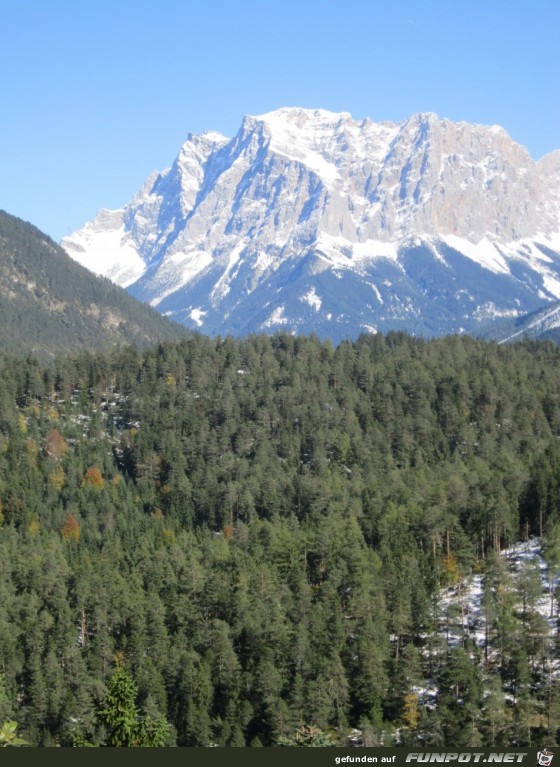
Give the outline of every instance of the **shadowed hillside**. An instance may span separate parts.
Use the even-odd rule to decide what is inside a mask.
[[[143,346],[162,340],[177,340],[187,335],[184,329],[164,319],[154,310],[138,302],[106,279],[96,277],[67,256],[65,252],[46,235],[30,224],[0,210],[0,348],[13,352],[31,351],[47,357],[58,351],[106,348],[119,343]]]

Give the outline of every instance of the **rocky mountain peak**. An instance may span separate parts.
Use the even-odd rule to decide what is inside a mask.
[[[210,332],[235,333],[286,326],[294,330],[315,329],[338,338],[341,332],[409,325],[420,332],[458,331],[472,326],[491,311],[529,311],[560,296],[560,274],[556,259],[560,228],[560,151],[537,162],[500,127],[456,123],[429,112],[416,114],[401,123],[356,121],[348,114],[292,107],[246,118],[232,140],[214,132],[188,138],[171,168],[151,178],[135,198],[119,212],[105,213],[62,242],[67,251],[83,264],[127,286],[133,294],[183,322]],[[445,320],[425,316],[427,295],[432,302],[445,301]],[[487,282],[488,273],[502,276],[490,291]]]

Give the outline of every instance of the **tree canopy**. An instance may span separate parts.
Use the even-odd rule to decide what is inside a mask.
[[[501,570],[501,550],[523,537],[544,536],[554,568],[560,499],[560,349],[548,342],[503,346],[457,337],[427,342],[391,332],[333,346],[314,337],[256,336],[240,341],[196,337],[139,351],[133,347],[58,357],[48,364],[0,354],[0,721],[17,721],[22,738],[34,745],[151,745],[210,746],[345,743],[351,728],[359,729],[366,744],[409,742],[523,746],[538,737],[552,745],[559,739],[560,711],[557,680],[547,672],[557,651],[535,611],[535,579],[529,568],[515,583]],[[480,647],[444,645],[437,635],[442,589],[454,589],[472,572],[483,573],[489,626],[486,658]],[[436,704],[426,705],[423,689],[437,684]],[[559,613],[553,583],[550,597],[554,617]],[[460,589],[454,609],[461,612]]]

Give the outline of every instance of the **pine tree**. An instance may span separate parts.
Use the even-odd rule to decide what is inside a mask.
[[[108,690],[99,713],[99,717],[107,731],[107,745],[113,747],[128,747],[138,745],[139,733],[139,710],[136,705],[138,690],[133,678],[123,667],[122,662],[118,662],[115,670],[110,680]]]
[[[165,745],[169,737],[169,726],[164,717],[155,713],[155,715],[142,713],[137,705],[138,687],[132,675],[124,669],[122,657],[117,656],[116,663],[116,668],[109,682],[109,688],[100,708],[99,717],[107,732],[107,740],[106,745],[114,747],[156,747]]]

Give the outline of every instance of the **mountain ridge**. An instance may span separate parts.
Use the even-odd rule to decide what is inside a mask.
[[[70,255],[84,265],[107,276],[162,313],[203,332],[239,334],[280,329],[296,332],[309,329],[336,340],[367,330],[411,329],[426,336],[475,329],[485,317],[527,313],[560,298],[560,150],[536,161],[500,127],[454,123],[431,113],[419,113],[400,123],[356,121],[349,114],[286,107],[261,116],[247,116],[233,139],[214,133],[189,136],[170,169],[152,175],[130,203],[117,211],[105,211],[61,243]],[[429,272],[438,273],[438,280],[431,285]]]
[[[33,352],[43,357],[51,357],[58,352],[101,349],[117,344],[133,344],[143,347],[162,340],[181,340],[188,332],[163,318],[151,308],[141,304],[108,280],[97,277],[73,260],[45,234],[31,224],[0,210],[0,348],[16,353]]]

